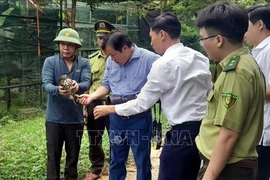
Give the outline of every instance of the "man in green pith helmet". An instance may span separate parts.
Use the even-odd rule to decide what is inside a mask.
[[[79,34],[74,30],[70,28],[65,28],[60,31],[58,35],[54,40],[58,45],[60,53],[49,57],[45,60],[42,71],[42,79],[44,88],[48,95],[46,114],[46,131],[47,153],[47,172],[46,179],[52,180],[60,179],[60,162],[63,146],[65,143],[66,159],[64,174],[64,179],[74,180],[78,178],[77,166],[78,162],[81,140],[83,133],[84,122],[83,119],[83,106],[79,104],[74,103],[74,100],[70,99],[70,91],[66,90],[65,87],[61,86],[59,80],[65,75],[71,83],[69,84],[72,94],[81,94],[88,90],[90,86],[90,78],[91,74],[90,65],[88,59],[76,55],[78,50],[82,45],[79,38]]]
[[[93,113],[93,109],[98,105],[103,105],[103,99],[97,99],[90,104],[84,108],[84,114],[87,118],[87,124],[86,124],[88,132],[89,140],[89,157],[91,164],[90,170],[90,174],[85,178],[88,180],[96,179],[100,177],[104,164],[105,157],[104,152],[102,146],[102,137],[106,126],[107,132],[109,129],[109,116],[102,117],[97,120],[94,119]],[[116,28],[108,22],[104,20],[100,20],[95,23],[94,28],[96,32],[97,38],[97,42],[99,49],[98,51],[94,53],[89,56],[92,73],[91,80],[91,84],[92,84],[90,88],[89,93],[94,93],[100,85],[102,81],[105,69],[106,63],[107,55],[101,48],[104,37],[112,30]]]

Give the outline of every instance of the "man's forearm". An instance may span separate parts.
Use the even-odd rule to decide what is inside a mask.
[[[99,99],[101,99],[110,93],[110,91],[106,88],[104,86],[100,86],[95,92],[91,94],[91,95],[94,100]]]
[[[45,91],[46,92],[55,96],[60,95],[59,92],[59,86],[56,86],[51,83],[44,83],[44,87]]]
[[[237,140],[239,135],[238,133],[223,127],[220,128],[220,133],[214,146],[214,147],[209,164],[206,171],[203,179],[206,180],[213,180],[217,179],[217,178],[222,171],[226,165],[231,155],[231,153]]]

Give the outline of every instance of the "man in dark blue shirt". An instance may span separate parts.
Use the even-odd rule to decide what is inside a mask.
[[[42,76],[44,88],[48,95],[46,115],[46,130],[47,152],[47,176],[46,178],[51,180],[60,179],[60,161],[64,142],[65,142],[66,158],[66,162],[64,174],[64,179],[78,179],[77,167],[80,148],[80,142],[82,137],[84,124],[83,117],[83,106],[78,104],[72,99],[70,99],[71,95],[77,94],[81,94],[90,88],[90,78],[91,74],[90,65],[88,59],[83,58],[76,55],[79,48],[82,46],[77,32],[70,28],[65,28],[59,32],[58,36],[54,40],[58,45],[60,54],[49,57],[45,60],[42,71]],[[63,74],[70,79],[70,91],[63,86],[61,86],[59,80]]]

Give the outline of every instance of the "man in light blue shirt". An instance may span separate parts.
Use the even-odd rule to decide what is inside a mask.
[[[101,98],[110,93],[112,94],[110,99],[112,104],[125,102],[136,97],[147,80],[147,76],[150,71],[153,62],[161,56],[142,48],[137,47],[131,40],[127,33],[120,31],[113,31],[105,38],[102,47],[109,56],[107,60],[107,64],[102,84],[95,92],[89,95],[84,95],[80,97],[89,97],[90,101]],[[126,162],[128,157],[129,149],[131,146],[137,168],[137,180],[151,180],[150,145],[152,122],[151,110],[149,108],[147,111],[133,116],[120,116],[116,114],[110,114],[110,130],[111,152],[110,171],[109,180],[124,180],[126,177]]]
[[[165,142],[160,155],[159,180],[196,180],[200,165],[200,160],[197,147],[194,140],[199,131],[200,124],[206,110],[207,104],[207,93],[211,86],[211,75],[209,69],[209,60],[203,54],[185,46],[180,41],[181,25],[176,15],[170,12],[166,12],[155,19],[150,26],[150,32],[151,44],[153,48],[157,53],[163,56],[154,62],[147,78],[147,81],[136,99],[128,101],[127,103],[105,106],[97,106],[94,111],[95,118],[97,118],[112,113],[116,113],[121,116],[130,116],[143,112],[151,107],[160,99],[163,112],[171,126],[171,130],[166,133],[165,138]],[[81,99],[81,103],[87,103],[89,99],[85,97]],[[137,123],[141,123],[139,120]]]
[[[110,55],[108,58],[106,69],[102,83],[102,86],[108,89],[112,94],[116,95],[120,95],[124,96],[138,94],[141,90],[142,86],[144,85],[147,80],[147,76],[150,71],[152,64],[159,56],[153,53],[142,48],[137,47],[135,44],[132,44],[130,48],[132,52],[129,56],[127,61],[122,61],[121,62],[122,58],[118,58],[119,51],[115,50],[116,54]]]

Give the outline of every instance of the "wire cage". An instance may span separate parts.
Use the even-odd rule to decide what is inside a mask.
[[[41,107],[46,106],[46,94],[43,92],[41,76],[41,71],[45,58],[59,52],[57,46],[53,41],[57,34],[65,25],[66,17],[61,7],[60,2],[53,1],[49,4],[37,6],[32,0],[9,0],[7,1],[0,1],[0,65],[1,69],[0,74],[0,119],[7,112],[12,110],[16,111],[20,108],[24,108]],[[126,30],[137,45],[146,43],[139,38],[138,17],[129,14],[129,10],[121,11],[112,9],[107,5],[100,6],[93,10],[83,2],[77,2],[76,25],[76,29],[80,35],[82,46],[80,49],[80,55],[86,57],[97,50],[96,34],[93,27],[96,21],[102,19],[110,21],[116,28]],[[71,12],[71,2],[67,1],[68,12]],[[148,46],[151,46],[148,41]]]

